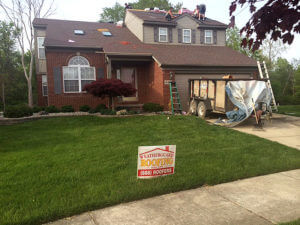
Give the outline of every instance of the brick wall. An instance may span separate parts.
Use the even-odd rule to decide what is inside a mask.
[[[62,67],[67,66],[70,58],[79,54],[84,57],[88,59],[90,66],[95,67],[96,73],[96,78],[98,75],[98,68],[103,68],[106,77],[105,57],[103,53],[98,53],[86,51],[80,51],[82,52],[74,51],[61,51],[57,50],[57,51],[52,50],[46,52],[47,64],[48,91],[48,105],[55,105],[56,107],[60,107],[66,105],[72,105],[75,110],[79,110],[80,105],[88,105],[95,108],[99,104],[106,104],[108,100],[105,100],[94,97],[87,93],[63,93],[63,77],[61,77],[62,87],[61,94],[54,94],[54,85],[53,68],[58,66],[61,70],[62,75]]]

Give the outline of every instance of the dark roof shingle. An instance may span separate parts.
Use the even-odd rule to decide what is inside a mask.
[[[75,48],[86,48],[103,49],[104,52],[108,54],[117,54],[124,55],[129,54],[152,55],[161,65],[194,66],[256,66],[256,62],[252,59],[236,51],[224,46],[211,46],[179,45],[146,44],[141,41],[125,27],[118,27],[114,24],[108,23],[69,21],[64,20],[42,19],[35,19],[33,23],[35,27],[46,26],[46,32],[45,47],[52,47]],[[106,37],[96,29],[107,29],[112,33],[112,37]],[[80,29],[85,31],[85,35],[74,35],[74,29]],[[70,43],[69,40],[75,41]]]

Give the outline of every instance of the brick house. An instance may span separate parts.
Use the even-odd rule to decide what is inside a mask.
[[[195,78],[221,78],[225,75],[230,74],[234,77],[245,78],[254,78],[257,73],[256,62],[248,57],[225,46],[226,32],[227,25],[208,18],[203,21],[198,20],[187,14],[178,15],[174,20],[167,21],[163,13],[135,10],[127,10],[124,25],[120,26],[110,23],[85,22],[35,18],[33,24],[35,29],[36,65],[38,88],[38,104],[42,106],[53,105],[60,107],[64,105],[72,105],[77,111],[81,105],[89,105],[93,107],[101,103],[107,103],[106,100],[96,98],[82,91],[84,85],[100,78],[118,78],[125,82],[130,83],[138,90],[135,96],[127,97],[119,97],[117,105],[138,106],[148,102],[155,102],[164,106],[165,110],[169,109],[170,96],[168,80],[176,80],[184,111],[188,109],[188,80]]]

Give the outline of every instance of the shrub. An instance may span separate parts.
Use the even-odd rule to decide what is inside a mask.
[[[101,110],[107,109],[106,105],[104,104],[100,104],[94,109],[98,112],[101,112]]]
[[[61,107],[61,112],[74,112],[74,108],[70,105],[66,105]]]
[[[95,109],[90,109],[88,112],[91,114],[97,113],[99,112]]]
[[[58,113],[59,111],[57,107],[56,109],[56,107],[52,105],[53,106],[49,106],[45,108],[45,111],[49,113]]]
[[[44,107],[36,106],[35,106],[32,108],[33,112],[33,113],[37,113],[43,111],[44,109]]]
[[[13,106],[7,106],[4,113],[4,117],[12,118],[16,118],[32,116],[33,115],[33,111],[32,108],[31,108],[26,105],[17,105]]]
[[[99,112],[103,115],[116,115],[116,111],[115,110],[107,109],[103,109]]]
[[[163,106],[160,105],[156,103],[145,103],[143,106],[143,110],[146,112],[156,112],[163,111]]]
[[[83,105],[79,107],[81,108],[79,110],[82,112],[90,112],[88,111],[92,108],[91,107],[87,105]]]

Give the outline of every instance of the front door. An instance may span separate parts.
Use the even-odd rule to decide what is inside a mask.
[[[120,80],[121,80],[125,83],[129,83],[136,89],[138,89],[137,84],[137,77],[136,68],[130,67],[122,67],[120,73]],[[138,92],[132,96],[127,97],[123,97],[123,101],[138,101]]]

